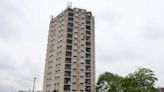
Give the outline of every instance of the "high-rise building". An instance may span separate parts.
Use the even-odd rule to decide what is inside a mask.
[[[159,92],[164,92],[164,88],[158,88]]]
[[[91,12],[87,11],[84,9],[75,8],[67,7],[64,11],[57,16],[56,17],[52,17],[50,22],[48,39],[47,50],[45,68],[44,75],[44,79],[43,92],[51,92],[56,89],[56,92],[95,92],[95,35],[94,18]]]

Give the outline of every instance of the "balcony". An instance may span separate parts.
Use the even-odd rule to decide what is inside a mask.
[[[71,28],[73,27],[73,23],[68,23],[68,27],[72,27]]]
[[[73,28],[68,28],[67,31],[67,33],[71,33],[72,35],[73,31]]]
[[[91,35],[91,31],[86,31],[86,35],[89,36]]]
[[[91,46],[91,42],[86,42],[86,46],[90,47]]]
[[[64,81],[65,86],[66,85],[70,85],[71,83],[71,78],[65,78]]]
[[[91,41],[91,37],[90,36],[86,36],[86,41],[90,41],[89,42]]]
[[[86,48],[86,52],[91,52],[91,48]]]
[[[91,21],[86,20],[86,24],[89,25],[91,24]]]
[[[91,71],[91,66],[86,66],[86,71]]]
[[[91,65],[91,60],[86,60],[86,65]]]
[[[91,73],[90,72],[86,72],[86,78],[91,78]]]
[[[64,91],[70,91],[70,85],[64,85]]]
[[[73,28],[68,28],[67,31],[69,33],[73,33]]]
[[[74,13],[73,12],[69,12],[68,15],[69,17],[73,17],[74,15]]]
[[[86,86],[85,90],[90,92],[91,90],[91,86]]]
[[[87,15],[86,14],[86,19],[91,19],[91,15],[89,11]]]
[[[71,57],[72,56],[72,52],[70,51],[66,51],[66,55],[67,57]]]
[[[91,29],[91,26],[86,26],[86,29],[89,30]]]
[[[86,79],[85,82],[86,85],[90,85],[91,83],[91,79]]]
[[[72,44],[72,40],[71,39],[67,39],[67,44],[73,45]]]
[[[65,64],[65,71],[71,71],[71,64]]]
[[[65,63],[71,63],[71,58],[66,58]]]
[[[86,53],[86,57],[87,59],[91,59],[91,54],[90,53]]]
[[[72,46],[71,45],[67,45],[66,48],[66,50],[72,50]]]
[[[65,71],[65,77],[69,77],[67,78],[71,77],[71,71]]]
[[[73,35],[73,34],[68,33],[67,36],[67,38],[72,39]]]
[[[74,19],[74,18],[69,17],[68,19],[68,23],[73,23]]]

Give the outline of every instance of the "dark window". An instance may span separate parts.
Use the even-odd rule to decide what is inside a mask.
[[[90,26],[86,26],[86,29],[90,30],[91,27]]]

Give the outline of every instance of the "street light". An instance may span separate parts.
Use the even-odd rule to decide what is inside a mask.
[[[33,91],[31,92],[34,92],[35,84],[36,77],[34,77],[33,89]]]

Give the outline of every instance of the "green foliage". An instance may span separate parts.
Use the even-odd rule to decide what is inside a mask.
[[[98,80],[97,83],[97,87],[96,88],[97,92],[107,92],[108,89],[110,92],[119,92],[121,86],[120,83],[122,81],[123,77],[119,76],[120,75],[113,74],[109,72],[107,72],[105,73],[100,75]]]
[[[131,88],[131,89],[135,91],[133,92],[157,92],[152,90],[155,90],[154,84],[155,86],[155,81],[157,81],[157,77],[156,79],[154,72],[152,70],[144,68],[138,68],[138,70],[137,70],[133,73],[132,73],[127,76],[126,77],[122,85],[124,88]]]
[[[52,92],[57,92],[57,90],[53,90]]]
[[[119,75],[108,72],[105,73],[100,75],[98,81],[97,80],[97,84],[96,88],[97,92],[157,92],[157,90],[154,86],[156,81],[157,81],[157,79],[153,71],[149,69],[143,68],[138,68],[134,73],[130,73],[128,76],[124,77],[119,76]]]

